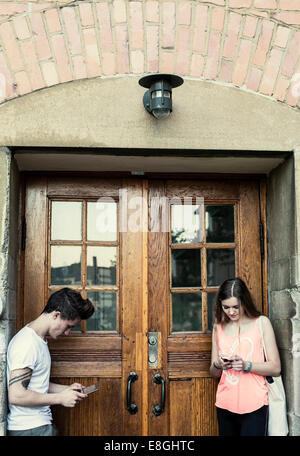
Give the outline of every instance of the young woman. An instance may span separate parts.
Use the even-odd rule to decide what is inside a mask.
[[[216,299],[215,318],[212,341],[212,352],[210,372],[214,378],[220,378],[216,396],[216,404],[220,436],[261,436],[266,435],[267,428],[268,394],[265,376],[279,376],[281,369],[279,354],[271,322],[256,309],[250,293],[245,283],[239,278],[227,279],[220,287]],[[258,322],[260,318],[268,361],[264,357],[261,335]]]

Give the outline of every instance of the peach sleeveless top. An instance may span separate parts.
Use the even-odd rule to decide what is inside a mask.
[[[266,384],[265,377],[251,372],[247,373],[230,369],[226,371],[223,371],[219,383],[216,396],[216,406],[238,414],[249,413],[258,409],[264,405],[268,405],[268,392]],[[249,329],[237,336],[227,336],[224,332],[221,324],[217,325],[217,336],[218,354],[234,355],[235,354],[241,356],[244,361],[258,362],[256,363],[264,362],[262,339],[258,325],[258,319],[256,318],[253,324]]]

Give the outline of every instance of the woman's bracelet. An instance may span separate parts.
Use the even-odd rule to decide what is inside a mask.
[[[247,369],[244,370],[245,373],[249,373],[251,371],[252,367],[252,363],[250,360],[247,364]]]
[[[213,362],[213,366],[218,370],[222,370],[222,367],[217,366],[215,362]]]

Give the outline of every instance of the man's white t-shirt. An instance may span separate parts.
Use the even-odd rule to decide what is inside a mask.
[[[25,325],[12,339],[9,344],[7,354],[7,381],[9,385],[11,371],[18,369],[29,368],[33,371],[30,382],[27,389],[41,393],[48,393],[50,377],[51,359],[47,342],[40,337],[34,330]],[[8,430],[25,430],[49,424],[53,421],[50,406],[37,406],[33,407],[17,406],[9,404],[9,413],[7,419],[7,426]]]

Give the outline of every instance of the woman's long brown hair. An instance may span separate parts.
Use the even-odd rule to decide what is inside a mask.
[[[236,297],[239,301],[244,310],[245,313],[248,317],[253,318],[260,316],[261,314],[256,308],[253,299],[249,290],[246,284],[240,277],[225,280],[219,288],[216,299],[215,306],[215,323],[228,322],[230,319],[227,317],[222,308],[222,301],[232,297]]]

